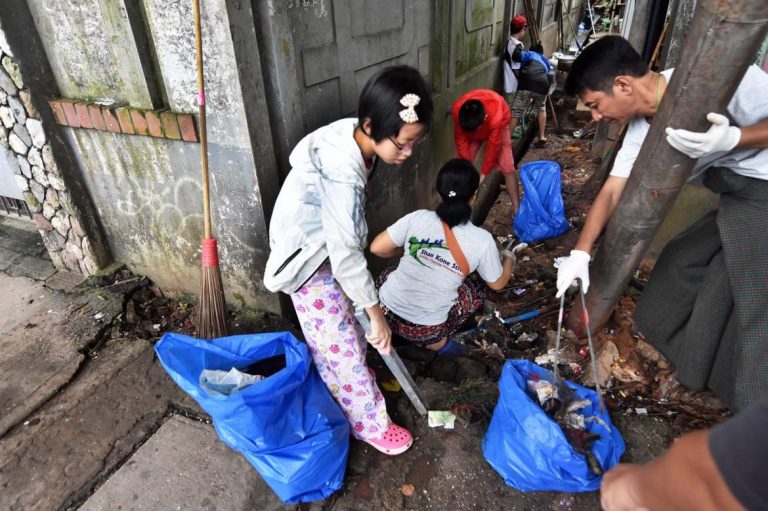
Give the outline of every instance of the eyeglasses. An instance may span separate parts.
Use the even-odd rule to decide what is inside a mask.
[[[422,138],[405,144],[401,144],[395,140],[391,135],[388,138],[398,150],[398,153],[402,153],[411,150],[422,141]]]

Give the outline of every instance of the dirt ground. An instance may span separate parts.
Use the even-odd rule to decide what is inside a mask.
[[[482,442],[498,397],[498,381],[502,365],[509,358],[527,359],[551,367],[550,349],[554,347],[557,325],[554,258],[568,253],[576,241],[591,199],[581,188],[597,166],[589,154],[591,142],[565,134],[551,134],[545,146],[532,145],[523,161],[554,160],[562,166],[562,190],[566,216],[574,227],[560,237],[535,243],[519,253],[515,275],[505,290],[490,294],[484,310],[475,319],[485,330],[461,338],[475,349],[467,356],[448,358],[396,341],[398,351],[433,410],[450,410],[457,416],[455,429],[429,428],[426,419],[418,415],[377,354],[369,349],[369,361],[383,390],[393,419],[414,433],[414,446],[402,456],[388,457],[359,442],[353,440],[344,486],[326,501],[298,506],[282,506],[275,497],[274,509],[351,510],[476,510],[485,509],[524,510],[593,510],[600,506],[597,492],[574,494],[547,492],[521,493],[506,485],[483,457]],[[168,298],[145,278],[118,268],[111,275],[91,279],[81,286],[92,300],[81,300],[71,306],[52,306],[43,295],[27,301],[43,311],[60,308],[75,320],[67,322],[89,328],[63,332],[67,338],[89,340],[79,348],[79,381],[113,358],[116,347],[142,363],[135,372],[161,390],[154,397],[141,388],[132,393],[146,395],[129,412],[140,419],[142,435],[128,435],[117,443],[129,454],[171,413],[210,423],[210,419],[161,372],[149,349],[166,331],[194,334],[191,305]],[[674,385],[673,368],[634,329],[632,314],[648,268],[638,272],[608,323],[595,337],[600,378],[613,422],[623,434],[627,447],[623,461],[644,462],[663,452],[673,439],[686,431],[716,423],[728,415],[711,395],[688,392]],[[33,450],[14,446],[60,436],[57,404],[55,398],[31,419],[16,425],[0,446],[19,453],[18,466],[29,465],[22,454]],[[562,335],[561,373],[570,380],[592,386],[587,340],[565,330]],[[95,438],[90,445],[94,465],[75,494],[64,484],[58,493],[67,498],[64,508],[77,508],[126,457],[108,453],[108,463],[98,459]],[[289,321],[267,314],[243,311],[233,315],[233,335],[288,330],[301,337],[299,329]],[[484,226],[501,241],[513,235],[508,195],[502,191]],[[504,326],[494,316],[508,317],[539,309],[539,317]],[[45,423],[51,431],[32,435],[23,428]],[[110,297],[108,317],[99,318],[105,297]],[[18,322],[10,316],[0,322],[10,329]],[[96,385],[108,398],[107,385]],[[149,406],[145,401],[151,398],[158,402]],[[69,388],[77,390],[77,379]]]
[[[485,322],[486,332],[462,338],[477,349],[469,356],[456,358],[436,357],[433,353],[396,341],[401,356],[434,410],[452,410],[458,419],[454,431],[428,427],[401,391],[392,390],[392,376],[376,353],[369,353],[369,363],[375,370],[394,420],[414,432],[414,447],[404,455],[389,458],[353,440],[344,488],[325,501],[300,507],[326,510],[383,509],[471,510],[476,509],[534,510],[547,509],[593,510],[600,505],[598,493],[566,494],[549,492],[521,493],[505,485],[482,456],[482,441],[498,396],[498,378],[505,358],[537,359],[554,346],[557,316],[554,257],[566,255],[574,245],[592,199],[581,188],[598,164],[590,155],[591,139],[583,140],[564,134],[550,134],[546,145],[533,145],[522,161],[555,160],[562,166],[562,190],[566,216],[574,227],[560,237],[539,242],[520,252],[514,277],[504,291],[490,294],[485,311],[507,317],[538,309],[541,316],[509,327]],[[670,390],[672,368],[633,328],[632,316],[635,301],[647,273],[640,271],[607,325],[595,337],[600,377],[613,421],[624,435],[628,447],[623,461],[646,461],[661,453],[675,437],[688,430],[708,426],[723,419],[725,413],[710,395]],[[149,286],[142,287],[126,302],[125,325],[151,340],[158,330],[193,331],[189,308],[163,298]],[[565,330],[562,340],[561,374],[579,383],[593,385],[586,341]],[[296,326],[273,316],[245,314],[233,319],[235,334],[288,329],[300,336]],[[502,241],[513,234],[508,195],[502,192],[483,226]],[[199,411],[187,410],[188,415],[206,418]]]
[[[598,164],[590,155],[591,139],[583,140],[562,134],[551,134],[546,145],[533,145],[522,161],[555,160],[562,166],[562,190],[566,216],[574,227],[562,236],[534,244],[520,253],[515,275],[505,290],[491,294],[485,310],[489,313],[486,332],[465,336],[462,340],[477,348],[470,356],[448,359],[405,345],[398,350],[430,402],[430,409],[450,409],[458,417],[455,431],[427,428],[401,393],[385,392],[394,419],[412,430],[416,439],[413,448],[405,455],[394,458],[381,457],[363,444],[354,442],[345,487],[323,505],[323,509],[580,509],[599,508],[598,493],[564,494],[546,492],[520,493],[505,485],[482,457],[482,441],[498,395],[497,385],[502,363],[509,358],[535,359],[554,347],[558,304],[554,297],[556,272],[552,265],[555,257],[567,255],[575,243],[592,199],[581,189]],[[636,275],[635,286],[629,288],[607,325],[594,337],[600,377],[613,420],[624,436],[628,447],[623,461],[645,462],[663,451],[673,439],[688,430],[709,426],[728,415],[710,394],[686,392],[674,386],[670,364],[634,330],[632,318],[638,290],[647,276],[647,268]],[[587,339],[566,330],[562,338],[561,374],[572,380],[592,386]],[[506,240],[513,234],[508,195],[502,192],[483,226],[499,239]],[[540,317],[509,326],[493,325],[492,312],[496,309],[503,318],[538,309]],[[381,384],[392,379],[374,353],[369,358]]]

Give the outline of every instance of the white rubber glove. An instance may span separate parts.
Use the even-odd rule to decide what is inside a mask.
[[[556,297],[559,298],[566,292],[575,279],[580,279],[585,294],[589,287],[589,267],[590,255],[586,252],[579,250],[572,250],[569,257],[563,259],[559,264],[557,278],[557,292]]]
[[[667,140],[672,147],[692,158],[699,158],[715,152],[728,151],[734,148],[741,139],[741,131],[738,127],[730,126],[728,118],[716,113],[708,113],[707,120],[713,124],[706,132],[695,132],[679,129],[666,128]]]

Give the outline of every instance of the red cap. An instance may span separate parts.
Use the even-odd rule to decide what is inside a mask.
[[[527,28],[528,23],[526,17],[521,15],[516,15],[512,20],[510,24],[510,28],[512,33],[516,33],[525,28]]]

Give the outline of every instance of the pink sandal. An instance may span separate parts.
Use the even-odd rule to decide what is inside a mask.
[[[409,431],[392,423],[387,430],[379,437],[374,439],[368,439],[364,441],[383,453],[390,455],[398,455],[408,450],[411,446],[413,442],[413,437]]]

